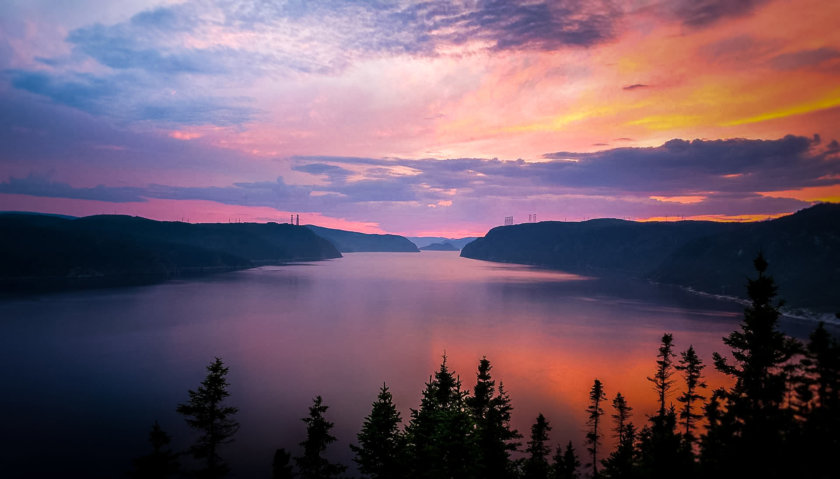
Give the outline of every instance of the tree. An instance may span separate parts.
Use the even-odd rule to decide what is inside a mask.
[[[229,384],[226,379],[228,370],[218,356],[207,368],[208,374],[196,391],[188,390],[189,400],[177,406],[177,412],[185,416],[186,423],[193,429],[199,431],[200,435],[195,443],[190,449],[190,453],[198,460],[204,462],[203,468],[196,472],[199,477],[215,478],[224,476],[229,472],[229,468],[224,462],[218,453],[219,447],[233,441],[233,437],[239,428],[239,424],[233,418],[239,409],[224,404],[225,399],[230,395],[228,391]]]
[[[554,457],[551,479],[579,479],[578,469],[581,464],[579,459],[574,449],[571,441],[569,441],[564,452],[561,446],[558,446],[557,451]]]
[[[588,417],[587,424],[590,428],[586,436],[586,442],[588,445],[588,451],[591,455],[592,459],[591,465],[594,479],[599,477],[597,466],[598,464],[597,459],[598,447],[602,436],[599,430],[600,419],[604,412],[600,405],[601,401],[606,401],[606,396],[602,384],[598,379],[595,379],[593,386],[590,392],[590,404],[587,408]]]
[[[135,471],[130,474],[131,477],[148,479],[165,478],[170,477],[178,473],[179,467],[176,454],[166,447],[171,441],[171,437],[161,429],[161,428],[156,420],[149,434],[149,441],[152,446],[152,453],[138,458],[134,460]]]
[[[476,475],[486,479],[510,477],[513,473],[510,461],[510,453],[518,448],[518,443],[514,441],[522,436],[517,431],[511,428],[510,424],[512,405],[501,383],[496,394],[495,383],[490,374],[492,367],[484,356],[479,362],[477,374],[477,380],[472,396],[465,399],[476,427],[474,435],[478,456],[476,462]]]
[[[361,430],[357,436],[359,446],[350,445],[355,454],[354,460],[359,466],[359,471],[375,479],[394,478],[402,477],[402,467],[404,439],[399,429],[401,419],[387,385],[383,384],[378,395],[377,401],[372,404],[372,411],[365,419]]]
[[[411,419],[406,431],[411,472],[414,477],[428,478],[469,477],[473,475],[477,453],[472,434],[475,428],[465,402],[466,394],[461,388],[460,380],[448,369],[445,354],[440,368],[426,384],[419,409],[411,411]]]
[[[669,378],[673,375],[672,367],[672,363],[674,355],[672,351],[673,343],[673,336],[669,333],[665,333],[662,338],[657,357],[657,368],[654,376],[646,378],[654,384],[654,388],[658,395],[659,401],[659,406],[658,415],[663,418],[666,413],[666,398],[674,381]]]
[[[626,426],[631,415],[632,408],[627,403],[625,399],[619,391],[614,399],[612,405],[616,412],[612,416],[616,423],[615,431],[620,444],[624,438]]]
[[[638,471],[636,465],[636,459],[637,453],[635,445],[636,439],[636,431],[635,427],[632,423],[628,422],[623,426],[623,431],[616,449],[607,459],[602,461],[604,468],[602,471],[602,476],[612,479],[630,479],[638,477]]]
[[[308,417],[301,419],[306,425],[307,439],[300,443],[304,450],[303,456],[294,458],[302,479],[327,479],[337,477],[346,470],[345,466],[331,462],[322,456],[329,444],[337,440],[329,433],[334,424],[325,419],[324,414],[329,406],[323,405],[322,396],[317,396],[310,407]]]
[[[801,344],[778,330],[779,309],[773,301],[777,293],[777,288],[772,277],[765,274],[768,264],[761,253],[753,262],[759,276],[748,281],[747,290],[751,303],[745,310],[741,328],[724,338],[724,343],[731,348],[731,355],[735,362],[730,362],[718,353],[714,354],[715,368],[735,379],[735,384],[726,393],[727,417],[722,420],[734,426],[733,446],[736,450],[737,462],[729,465],[733,473],[761,477],[774,477],[785,474],[784,465],[786,435],[793,429],[793,418],[790,410],[783,407],[787,390],[789,375],[784,368],[794,356],[801,351]]]
[[[526,451],[528,455],[524,464],[524,479],[548,479],[549,469],[548,457],[551,452],[547,444],[548,438],[548,433],[551,429],[549,423],[543,415],[539,414],[535,422],[531,428],[531,434]]]
[[[675,366],[676,369],[683,372],[686,388],[684,393],[676,399],[683,404],[679,416],[684,422],[684,438],[689,444],[693,444],[694,440],[693,430],[696,422],[704,416],[694,412],[694,406],[695,402],[705,400],[705,396],[698,394],[697,389],[706,388],[706,383],[702,381],[702,371],[705,367],[692,345],[687,350],[681,353],[680,364]]]
[[[276,450],[274,456],[272,464],[272,479],[291,479],[294,477],[291,463],[291,454],[283,448],[281,448]]]

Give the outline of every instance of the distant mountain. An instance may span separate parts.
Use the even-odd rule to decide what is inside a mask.
[[[576,223],[556,222],[533,223],[495,228],[463,249],[461,256],[474,259],[538,265],[591,274],[622,274],[683,286],[710,293],[744,297],[746,278],[754,274],[752,259],[762,250],[770,264],[769,273],[775,276],[781,296],[791,306],[831,312],[840,310],[840,204],[820,204],[791,215],[770,221],[748,223],[682,222],[642,223],[611,219],[602,219]]]
[[[455,247],[455,246],[448,242],[443,242],[441,243],[434,243],[418,248],[422,251],[459,251],[459,248]]]
[[[321,227],[313,225],[304,226],[309,229],[319,236],[331,242],[341,252],[418,252],[417,248],[412,242],[401,236],[388,234],[368,234],[329,228]]]
[[[285,262],[336,258],[341,256],[332,244],[304,228],[283,224],[195,224],[155,221],[137,217],[104,215],[73,219],[42,215],[0,215],[0,289],[55,289],[151,283],[175,277],[248,268],[265,264],[277,264]]]
[[[460,249],[477,238],[478,237],[449,238],[441,237],[406,237],[419,248],[430,245],[434,243],[451,243],[455,248]]]

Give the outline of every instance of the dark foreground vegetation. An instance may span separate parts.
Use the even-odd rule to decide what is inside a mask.
[[[446,357],[424,388],[418,409],[412,409],[405,427],[387,386],[383,385],[352,447],[360,475],[373,478],[517,478],[534,479],[595,477],[600,478],[837,478],[840,439],[840,344],[820,323],[805,345],[781,333],[777,327],[779,316],[774,279],[766,274],[767,263],[761,255],[753,261],[758,274],[747,286],[750,301],[740,327],[722,340],[729,349],[728,355],[715,354],[713,367],[733,378],[731,387],[708,391],[703,379],[705,367],[692,346],[681,352],[674,351],[672,334],[663,334],[648,381],[657,397],[658,411],[633,423],[633,409],[619,391],[608,397],[606,385],[596,378],[588,394],[586,445],[586,450],[576,451],[569,437],[550,440],[551,422],[540,413],[525,436],[510,426],[512,407],[504,386],[493,379],[489,360],[481,359],[472,391],[463,388],[458,376],[447,367]],[[222,447],[232,441],[238,428],[235,408],[228,405],[227,369],[217,357],[198,389],[189,391],[188,400],[176,408],[195,432],[195,444],[187,451],[178,454],[167,448],[171,438],[155,422],[149,435],[151,451],[135,461],[132,477],[173,477],[180,474],[211,478],[224,477],[231,473],[223,458]],[[347,466],[331,462],[323,454],[336,439],[331,433],[333,425],[326,417],[328,407],[318,395],[304,418],[307,431],[298,451],[277,450],[273,459],[273,478],[343,478]],[[601,443],[610,434],[618,441],[614,450],[604,450]],[[675,404],[668,401],[679,390]]]
[[[153,283],[177,277],[242,269],[268,264],[341,257],[334,246],[308,229],[287,224],[223,223],[194,224],[179,222],[165,222],[121,215],[102,215],[75,219],[33,214],[1,214],[0,219],[0,291],[57,289],[113,286]]]
[[[744,297],[743,282],[752,270],[751,260],[756,251],[762,251],[774,260],[773,274],[784,294],[788,306],[832,313],[840,310],[840,295],[837,290],[840,279],[840,204],[822,203],[788,216],[769,221],[738,223],[687,221],[645,223],[612,219],[599,219],[580,222],[544,222],[498,227],[463,248],[461,255],[468,258],[543,266],[583,274],[620,274],[678,285],[713,294]]]

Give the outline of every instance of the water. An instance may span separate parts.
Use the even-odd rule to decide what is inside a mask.
[[[297,455],[305,429],[301,420],[315,395],[323,395],[339,441],[328,451],[332,458],[351,464],[349,448],[383,381],[388,383],[405,420],[444,352],[466,388],[472,388],[479,359],[485,354],[513,400],[515,427],[526,434],[538,413],[544,413],[553,426],[552,444],[573,441],[582,453],[587,395],[595,377],[602,379],[610,400],[620,390],[634,408],[637,425],[654,409],[655,396],[645,378],[653,373],[657,345],[664,331],[674,333],[677,351],[693,344],[708,365],[713,351],[726,352],[720,338],[739,325],[742,306],[642,282],[595,279],[557,272],[464,259],[451,252],[415,253],[356,253],[331,261],[262,268],[152,286],[60,294],[0,301],[0,402],[4,415],[0,462],[16,476],[41,476],[56,472],[91,477],[114,477],[131,468],[131,458],[147,452],[146,434],[155,419],[174,437],[174,448],[187,447],[192,435],[174,409],[204,377],[206,365],[219,355],[230,368],[231,404],[240,407],[238,438],[222,452],[240,477],[268,476],[274,449],[283,446]],[[800,336],[810,324],[787,323],[787,327]],[[709,386],[726,382],[707,367]]]

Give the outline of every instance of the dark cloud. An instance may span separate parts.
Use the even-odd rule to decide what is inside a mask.
[[[83,188],[73,187],[65,183],[51,181],[47,176],[32,174],[24,178],[12,178],[0,183],[0,193],[29,195],[34,196],[77,199],[94,200],[118,203],[144,201],[142,195],[144,189],[131,187],[108,187],[101,185],[95,187]]]
[[[633,90],[647,88],[650,86],[646,84],[640,84],[639,83],[635,84],[627,85],[621,88],[623,88],[623,90]]]
[[[804,50],[778,55],[770,60],[770,65],[779,70],[795,70],[803,68],[814,68],[826,65],[830,62],[836,67],[840,68],[840,51],[834,48],[828,47],[821,47],[821,48],[809,50]]]
[[[723,19],[742,17],[750,14],[759,6],[767,2],[769,0],[677,0],[670,4],[672,11],[686,26],[698,28],[709,26]]]
[[[308,163],[310,164],[299,165],[295,165],[291,168],[296,171],[299,171],[316,175],[324,175],[332,181],[337,182],[341,181],[347,178],[347,177],[353,173],[349,170],[333,165],[321,163]]]

